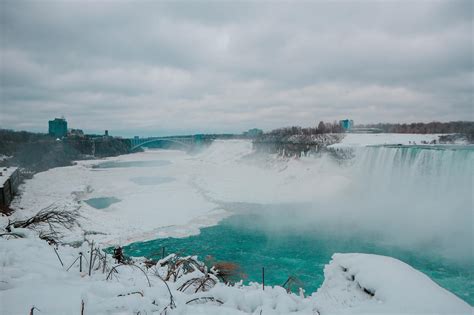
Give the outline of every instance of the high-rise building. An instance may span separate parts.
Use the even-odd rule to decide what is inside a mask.
[[[53,136],[57,138],[61,138],[66,136],[68,131],[67,127],[67,123],[66,119],[63,117],[61,118],[55,118],[54,120],[50,120],[48,126],[49,124],[49,128],[48,131],[49,135]]]
[[[352,120],[346,119],[344,120],[340,120],[339,122],[340,126],[344,129],[343,130],[347,131],[351,129],[354,125],[354,121]]]

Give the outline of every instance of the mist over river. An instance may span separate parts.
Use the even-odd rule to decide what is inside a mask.
[[[129,256],[141,257],[143,256],[157,260],[162,258],[162,249],[167,253],[178,253],[182,255],[196,255],[210,265],[218,261],[236,262],[240,267],[239,276],[246,283],[251,281],[262,282],[262,267],[265,267],[265,284],[270,285],[283,285],[290,278],[295,282],[291,289],[296,293],[301,286],[309,294],[315,292],[324,281],[324,268],[334,253],[345,253],[358,252],[390,256],[401,260],[428,275],[435,281],[471,304],[474,304],[474,285],[472,281],[474,274],[470,264],[455,262],[433,252],[415,251],[392,245],[379,241],[378,235],[359,233],[348,234],[325,228],[316,223],[313,229],[302,229],[292,224],[291,220],[287,220],[288,224],[271,230],[266,229],[270,224],[274,223],[275,217],[267,217],[267,211],[257,213],[236,215],[225,219],[215,226],[202,228],[200,234],[183,238],[165,238],[144,242],[133,243],[124,247],[125,254]],[[291,217],[291,213],[279,210],[279,215],[286,218]],[[265,206],[270,212],[279,206]]]

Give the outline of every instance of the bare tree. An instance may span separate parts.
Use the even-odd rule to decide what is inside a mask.
[[[27,228],[35,230],[37,228],[42,225],[46,225],[50,229],[47,231],[40,231],[40,238],[44,239],[51,243],[56,243],[60,235],[57,228],[64,228],[68,230],[72,229],[77,223],[77,221],[80,216],[77,208],[72,210],[64,210],[55,205],[51,205],[41,210],[35,215],[27,219],[21,220],[9,221],[9,222],[5,229],[8,233],[12,233],[12,228]]]

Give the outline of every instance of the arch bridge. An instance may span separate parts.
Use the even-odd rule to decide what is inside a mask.
[[[177,144],[187,149],[192,147],[193,145],[202,143],[202,138],[197,136],[174,136],[172,137],[158,137],[138,138],[134,138],[130,139],[131,151],[133,151],[148,144],[164,142],[168,142]]]

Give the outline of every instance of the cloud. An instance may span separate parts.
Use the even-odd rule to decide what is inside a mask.
[[[120,135],[241,131],[249,127],[273,128],[290,125],[314,125],[319,121],[350,117],[361,123],[385,121],[473,120],[472,100],[473,82],[472,1],[360,2],[348,3],[326,2],[273,3],[247,2],[158,2],[39,2],[6,0],[1,3],[0,27],[2,39],[0,49],[1,108],[0,127],[45,131],[48,119],[65,114],[71,126],[91,131],[109,129]]]

